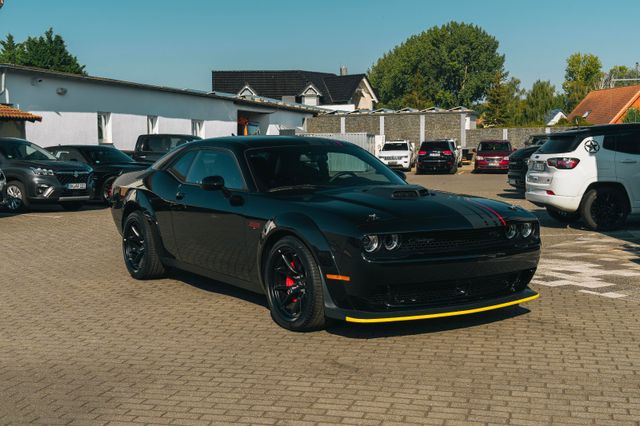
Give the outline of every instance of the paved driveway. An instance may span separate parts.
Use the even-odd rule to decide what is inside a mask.
[[[640,262],[638,221],[627,231],[605,235],[556,225],[542,211],[544,247],[542,262],[534,286],[542,298],[523,306],[461,318],[370,326],[338,324],[326,331],[303,334],[287,332],[270,321],[264,298],[189,274],[175,273],[167,279],[143,282],[130,279],[121,260],[120,241],[107,210],[97,209],[79,212],[43,211],[17,216],[0,216],[0,423],[81,424],[132,423],[173,424],[310,424],[318,422],[348,424],[462,424],[485,423],[522,424],[637,424],[640,420]],[[409,176],[427,186],[479,194],[527,205],[504,189],[504,175],[471,175],[467,172],[456,176]]]

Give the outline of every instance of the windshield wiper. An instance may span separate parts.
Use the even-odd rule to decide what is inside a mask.
[[[292,185],[275,187],[268,190],[268,192],[274,192],[291,190],[302,189],[316,189],[323,188],[327,187],[327,185],[305,184],[301,184],[299,185]]]

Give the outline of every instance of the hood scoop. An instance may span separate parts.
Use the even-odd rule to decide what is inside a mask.
[[[420,198],[429,195],[429,191],[423,187],[417,186],[404,186],[400,187],[379,187],[371,189],[367,191],[370,194],[385,198],[389,198],[399,200],[411,200]]]

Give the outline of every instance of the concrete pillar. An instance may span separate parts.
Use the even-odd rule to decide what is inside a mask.
[[[503,130],[503,137],[502,135],[503,140],[508,140],[508,130],[509,129],[505,128]]]
[[[346,132],[346,117],[342,116],[341,118],[340,116],[340,132],[341,134],[345,134]]]
[[[420,140],[416,142],[418,147],[422,142],[426,140],[425,131],[425,116],[426,115],[422,114],[419,116],[420,130],[419,129]]]
[[[383,115],[382,114],[379,118],[379,135],[385,135],[385,116]]]
[[[460,139],[459,144],[462,148],[466,147],[466,117],[468,117],[464,114],[460,114]]]

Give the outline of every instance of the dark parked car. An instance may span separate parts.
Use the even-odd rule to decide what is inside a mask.
[[[93,198],[107,202],[110,198],[113,183],[118,176],[123,173],[138,170],[146,169],[150,165],[147,163],[140,163],[135,161],[130,157],[114,147],[101,145],[60,145],[54,147],[46,148],[58,159],[64,161],[74,161],[84,163],[89,165],[93,168],[94,174],[94,191]]]
[[[449,140],[435,140],[422,142],[418,153],[418,157],[416,165],[416,174],[421,174],[426,171],[439,172],[445,172],[453,174],[457,172],[459,166],[455,151],[456,147],[454,142]]]
[[[171,150],[185,143],[196,140],[201,140],[202,138],[193,135],[175,134],[147,134],[139,136],[132,156],[135,161],[150,163],[154,162]]]
[[[219,138],[190,143],[178,148],[146,170],[123,175],[114,182],[113,219],[123,238],[123,254],[127,269],[134,278],[144,279],[162,276],[169,267],[177,267],[256,292],[265,293],[275,322],[293,331],[322,328],[326,317],[354,322],[369,323],[412,320],[468,314],[522,303],[538,297],[528,286],[538,264],[540,244],[538,219],[522,208],[490,200],[433,191],[408,183],[368,152],[350,143],[317,138],[252,136]]]
[[[489,140],[485,141],[481,141],[476,150],[476,154],[474,168],[474,172],[490,170],[501,171],[508,171],[509,157],[513,152],[512,146],[509,141],[501,140]]]
[[[5,198],[6,177],[0,168],[0,205],[4,204]]]
[[[7,197],[6,206],[11,210],[15,211],[28,208],[32,204],[59,204],[67,210],[77,210],[90,198],[93,190],[93,179],[91,167],[74,162],[67,162],[59,161],[47,151],[37,145],[25,140],[14,138],[0,138],[0,166],[6,175],[7,183],[5,191]]]
[[[549,135],[543,134],[531,136],[523,148],[518,149],[510,155],[509,160],[507,181],[509,185],[524,193],[526,185],[525,184],[526,175],[528,170],[528,161],[532,154],[537,151],[540,147],[547,139]]]

